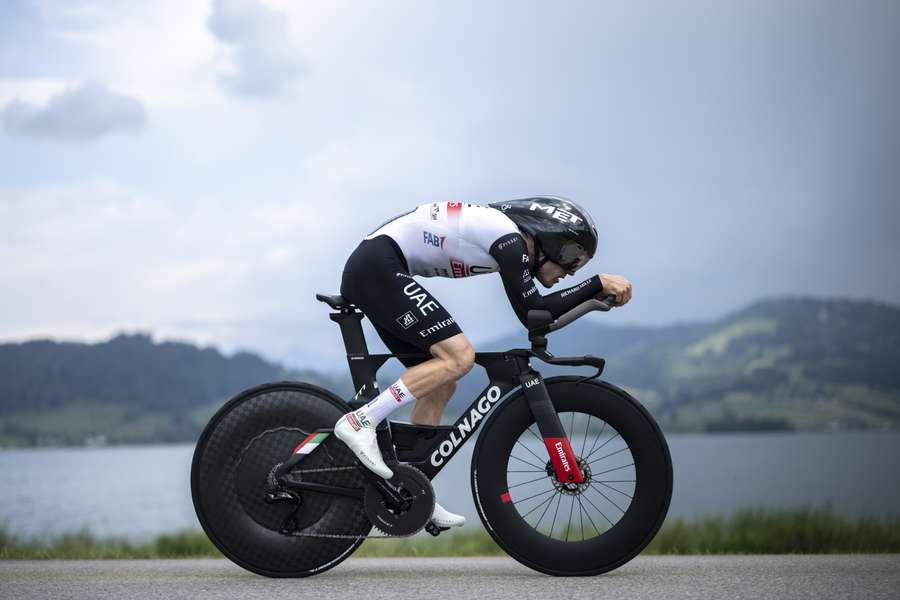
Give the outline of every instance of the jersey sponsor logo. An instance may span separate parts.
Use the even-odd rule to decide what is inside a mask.
[[[527,268],[523,270],[522,279],[523,281],[527,281],[531,279],[531,275],[530,270]]]
[[[418,332],[421,337],[425,338],[434,333],[455,322],[453,318],[451,318],[440,321],[429,327]]]
[[[455,450],[468,436],[473,430],[478,422],[488,414],[501,396],[501,392],[499,386],[492,386],[479,400],[476,406],[472,408],[467,416],[455,426],[455,429],[451,431],[449,439],[444,440],[431,455],[430,461],[433,466],[438,467],[442,465],[446,458],[450,457]]]
[[[408,311],[396,319],[396,320],[401,327],[405,330],[418,322],[418,320],[412,312],[413,311]]]
[[[513,233],[513,236],[506,240],[498,244],[497,249],[501,250],[512,245],[517,242],[518,236]]]
[[[424,230],[423,235],[423,243],[437,247],[443,249],[444,242],[447,236],[440,236],[430,232]]]
[[[407,273],[400,272],[396,272],[395,275],[397,277],[401,277],[409,279],[413,279],[413,277]]]
[[[539,210],[544,212],[552,218],[564,223],[579,224],[582,220],[581,218],[564,209],[542,204],[533,201],[529,210],[532,211]]]
[[[469,276],[487,273],[494,272],[495,268],[476,265],[467,265],[462,261],[455,259],[450,259],[450,263],[452,272],[452,277],[455,278],[469,277]]]
[[[431,220],[437,220],[439,215],[439,204],[434,202],[431,206],[430,211],[430,216]]]
[[[522,263],[524,264],[529,262],[529,258],[528,254],[523,254],[522,257]]]
[[[574,287],[565,291],[561,292],[560,297],[564,297],[576,292],[581,289],[585,287],[589,284],[591,280],[589,279]]]
[[[535,287],[533,283],[530,288],[521,294],[523,298],[527,298],[534,294],[537,290],[536,285]]]
[[[440,307],[440,305],[434,300],[429,298],[428,294],[414,282],[406,285],[403,289],[404,294],[412,301],[415,302],[420,313],[424,316]]]

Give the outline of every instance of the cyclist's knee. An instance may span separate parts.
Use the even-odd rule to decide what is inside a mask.
[[[448,339],[433,345],[430,350],[433,355],[443,361],[446,369],[452,381],[458,380],[471,370],[474,364],[475,352],[473,347],[463,334],[458,334]]]

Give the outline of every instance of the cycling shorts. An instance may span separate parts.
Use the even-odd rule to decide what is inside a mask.
[[[428,352],[432,345],[462,332],[448,311],[416,280],[411,276],[405,259],[395,241],[387,235],[381,235],[362,242],[349,257],[344,269],[340,290],[343,297],[358,307],[370,320],[381,338],[393,354],[406,354]],[[428,358],[399,358],[407,368],[423,362]]]

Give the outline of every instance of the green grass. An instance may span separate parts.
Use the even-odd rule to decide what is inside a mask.
[[[900,517],[884,520],[863,518],[855,520],[833,514],[829,508],[811,508],[780,510],[758,508],[741,510],[728,517],[707,517],[689,521],[678,519],[668,521],[643,554],[771,554],[900,553]],[[194,531],[165,535],[145,543],[133,543],[119,539],[100,539],[86,532],[62,535],[49,539],[22,540],[0,529],[0,559],[117,559],[222,557],[202,532]],[[362,557],[496,556],[504,553],[483,530],[443,534],[437,538],[422,534],[410,538],[366,541],[353,556]]]

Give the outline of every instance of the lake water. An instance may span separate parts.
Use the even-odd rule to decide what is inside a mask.
[[[836,514],[882,517],[900,515],[900,432],[859,433],[672,435],[668,437],[676,475],[669,517],[694,517],[709,514],[728,514],[738,508],[757,506],[775,507],[822,506],[829,503]],[[0,450],[0,521],[9,532],[29,537],[86,529],[99,536],[119,536],[139,540],[178,530],[199,528],[190,499],[189,472],[193,446],[185,445],[131,447]],[[446,508],[466,515],[470,525],[481,527],[470,495],[469,460],[475,443],[468,443],[434,481],[438,499]]]

